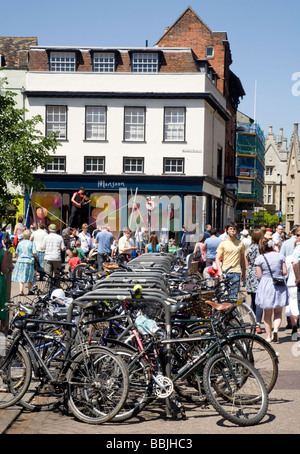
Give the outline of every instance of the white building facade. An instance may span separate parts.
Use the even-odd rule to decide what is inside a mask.
[[[44,193],[32,194],[30,201],[33,221],[57,222],[57,228],[64,228],[68,223],[71,196],[80,186],[84,186],[91,202],[87,207],[84,219],[91,228],[106,222],[114,232],[129,224],[132,229],[149,227],[149,213],[145,205],[147,199],[152,198],[155,206],[150,216],[151,230],[159,231],[166,227],[176,234],[185,225],[188,230],[196,229],[197,233],[203,232],[207,221],[219,228],[228,220],[222,218],[223,211],[225,127],[229,117],[225,100],[216,86],[217,76],[209,63],[195,59],[191,49],[160,49],[154,48],[132,49],[109,49],[61,48],[57,49],[33,46],[29,56],[29,70],[26,76],[26,105],[28,117],[40,114],[44,120],[44,132],[59,131],[60,146],[55,154],[53,163],[37,173],[45,185]],[[171,62],[167,73],[157,61],[169,63],[172,59],[186,59],[190,64],[187,72],[173,71]],[[122,71],[116,71],[113,65],[109,70],[108,65],[112,54],[126,66],[126,61],[132,62]],[[91,59],[92,65],[80,70],[77,62],[73,68],[71,56],[76,54],[75,62]],[[97,70],[96,62],[104,62],[101,70]],[[134,69],[133,59],[140,62]]]

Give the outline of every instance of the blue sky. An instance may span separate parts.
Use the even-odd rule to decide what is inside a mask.
[[[0,24],[0,36],[37,36],[39,45],[110,46],[145,46],[146,39],[151,47],[164,33],[165,27],[172,25],[187,7],[191,6],[212,31],[226,31],[231,47],[233,62],[230,69],[241,79],[246,95],[238,108],[243,112],[256,120],[267,134],[268,126],[272,124],[275,135],[279,135],[279,128],[283,128],[284,136],[290,141],[294,122],[300,122],[300,4],[299,0],[217,0],[210,1],[194,0],[126,0],[52,0],[48,2],[33,0],[15,0],[1,5]],[[256,109],[254,109],[255,87],[256,85]]]

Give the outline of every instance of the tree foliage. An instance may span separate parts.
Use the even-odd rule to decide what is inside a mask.
[[[16,204],[16,198],[24,194],[24,189],[41,190],[44,184],[33,174],[39,168],[45,168],[53,159],[50,153],[54,153],[60,144],[57,140],[55,132],[45,136],[37,126],[43,122],[42,116],[38,115],[25,120],[25,109],[20,109],[16,108],[15,94],[10,91],[3,90],[4,81],[0,86],[0,219],[4,220],[8,219],[11,206]]]

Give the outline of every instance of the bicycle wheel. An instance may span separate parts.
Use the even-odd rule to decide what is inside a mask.
[[[243,302],[241,304],[237,304],[233,313],[237,320],[240,324],[246,331],[246,329],[253,330],[256,326],[256,317],[253,311],[247,303]]]
[[[10,344],[8,341],[5,346],[1,344],[1,355],[2,355],[0,367],[0,409],[6,408],[18,402],[26,392],[30,384],[31,378],[31,362],[28,354],[20,345],[12,350],[10,352]]]
[[[205,366],[203,374],[203,381],[204,387],[208,400],[218,413],[226,419],[240,426],[249,426],[258,424],[263,419],[267,412],[268,406],[268,394],[263,380],[258,372],[249,361],[239,356],[230,353],[226,356],[222,353],[213,356],[208,360]]]
[[[245,333],[241,333],[230,338],[226,343],[229,342],[231,350],[236,354],[241,355],[247,359],[258,371],[263,379],[269,394],[275,386],[278,376],[279,362],[275,351],[269,343],[259,336]]]
[[[133,359],[134,352],[128,349],[122,348],[118,348],[113,351],[121,357],[127,366],[129,378],[129,390],[127,398],[120,412],[112,420],[118,422],[127,420],[135,416],[143,410],[151,400],[152,388],[151,378],[148,363],[142,358],[135,361]]]
[[[67,388],[68,404],[70,409],[76,418],[84,422],[94,424],[100,424],[110,420],[119,413],[125,402],[128,392],[128,375],[126,366],[120,357],[116,355],[109,349],[103,347],[93,348],[87,348],[87,351],[78,355],[72,364],[67,378],[68,384]]]
[[[52,410],[60,405],[62,402],[64,391],[63,386],[60,391],[58,386],[54,387],[49,378],[43,371],[38,362],[35,354],[30,349],[28,352],[31,359],[33,372],[30,385],[26,393],[19,402],[25,409],[32,411],[43,411]],[[31,340],[34,342],[37,353],[41,358],[51,372],[52,377],[56,378],[59,372],[65,349],[63,338],[60,339],[57,334],[53,337],[54,327],[50,325],[49,327],[44,326],[44,335],[42,336],[41,330],[35,338],[33,333]]]

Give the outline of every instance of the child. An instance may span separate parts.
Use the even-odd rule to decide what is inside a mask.
[[[74,268],[78,265],[82,263],[78,256],[78,252],[77,249],[74,249],[70,254],[70,258],[69,262],[68,262],[71,273],[71,277],[74,277]]]
[[[78,252],[78,256],[81,261],[87,261],[87,257],[86,257],[84,252],[81,247],[81,242],[80,240],[76,240],[75,247]]]

